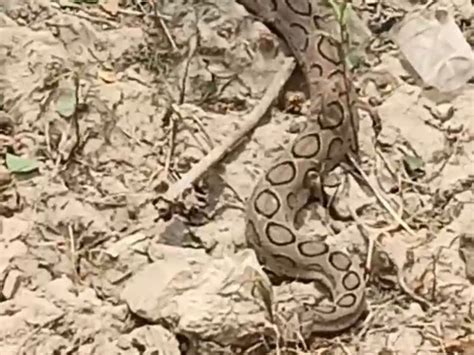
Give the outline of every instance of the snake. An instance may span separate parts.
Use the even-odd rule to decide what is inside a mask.
[[[247,11],[263,23],[286,43],[300,68],[307,85],[309,96],[309,118],[306,126],[284,152],[276,158],[258,181],[249,198],[246,209],[246,226],[245,235],[247,243],[255,251],[258,261],[272,274],[292,279],[313,281],[323,285],[328,291],[330,304],[311,307],[308,327],[311,333],[329,333],[343,331],[355,324],[367,307],[363,269],[349,254],[311,234],[304,234],[296,226],[296,218],[308,202],[309,197],[314,193],[310,183],[316,178],[321,179],[342,162],[350,154],[357,154],[359,119],[356,107],[357,95],[351,84],[350,74],[346,69],[340,42],[327,33],[337,24],[333,9],[326,0],[237,0]]]

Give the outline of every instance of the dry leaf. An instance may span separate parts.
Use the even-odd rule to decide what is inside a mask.
[[[106,83],[112,83],[116,81],[117,79],[116,74],[114,71],[106,69],[101,69],[100,71],[99,69],[98,75],[99,79],[100,79]]]
[[[119,6],[119,0],[102,0],[100,5],[103,10],[110,14],[114,16],[117,15],[118,12],[120,7]]]

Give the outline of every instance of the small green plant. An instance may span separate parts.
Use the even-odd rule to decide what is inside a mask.
[[[332,8],[333,11],[339,26],[341,49],[342,53],[345,58],[346,64],[349,68],[353,68],[359,65],[361,61],[361,57],[356,50],[351,49],[351,45],[352,41],[349,29],[350,16],[354,16],[353,10],[347,0],[337,1],[339,0],[328,0],[328,2]]]
[[[345,28],[347,23],[347,12],[346,10],[348,6],[346,1],[345,0],[340,3],[339,3],[335,0],[328,0],[333,10],[337,20],[341,28]]]

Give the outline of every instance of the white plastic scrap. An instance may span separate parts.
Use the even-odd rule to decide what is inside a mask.
[[[446,9],[440,8],[429,13],[418,13],[410,16],[402,22],[395,36],[395,40],[406,58],[426,84],[433,86],[442,92],[454,91],[460,88],[474,76],[474,56],[471,48],[465,39],[461,31]]]

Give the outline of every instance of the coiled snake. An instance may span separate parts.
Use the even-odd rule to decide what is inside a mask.
[[[345,253],[309,235],[302,234],[295,227],[295,219],[302,208],[306,205],[310,192],[308,181],[315,176],[323,176],[338,165],[349,152],[357,153],[358,116],[355,107],[356,95],[348,81],[338,43],[325,32],[336,22],[332,8],[323,0],[236,0],[240,4],[274,30],[285,40],[302,70],[309,88],[311,121],[309,129],[300,134],[285,153],[280,156],[257,184],[248,202],[246,236],[248,244],[255,250],[259,260],[264,266],[275,274],[291,278],[319,281],[327,287],[331,294],[333,303],[330,307],[314,307],[311,311],[310,332],[334,332],[348,328],[356,322],[366,307],[364,292],[363,270]]]

